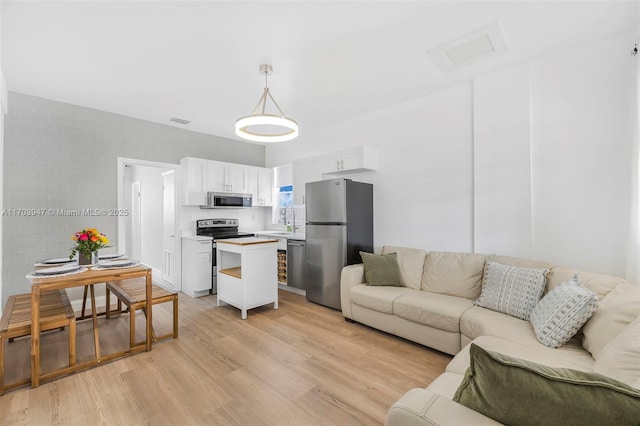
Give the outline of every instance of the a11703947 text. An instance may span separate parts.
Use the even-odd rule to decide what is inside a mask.
[[[63,208],[6,208],[2,210],[2,216],[25,217],[42,217],[46,216],[55,217],[88,217],[109,216],[113,217],[122,216],[129,216],[129,209],[98,208],[67,209]]]

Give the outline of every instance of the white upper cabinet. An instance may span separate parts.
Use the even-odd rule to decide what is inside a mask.
[[[246,173],[246,166],[237,164],[214,161],[207,160],[204,172],[204,186],[205,192],[219,192],[242,193],[249,193],[249,188]]]
[[[252,202],[253,206],[273,206],[273,190],[274,182],[273,169],[269,168],[255,167],[247,166],[246,171],[248,175],[248,193],[252,194]]]
[[[204,171],[207,160],[189,157],[181,159],[180,163],[183,177],[182,205],[204,205],[206,202],[206,190],[204,187]]]
[[[322,180],[322,162],[323,158],[316,157],[299,160],[294,162],[292,171],[293,179],[293,201],[294,205],[300,205],[305,204],[305,184],[308,182],[312,182]]]
[[[371,147],[362,146],[354,148],[348,149],[328,154],[322,156],[322,173],[335,175],[357,173],[377,170],[377,150]]]

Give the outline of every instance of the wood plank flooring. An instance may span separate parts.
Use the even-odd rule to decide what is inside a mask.
[[[410,388],[426,386],[443,371],[451,357],[447,355],[361,325],[346,322],[340,312],[307,302],[302,296],[280,290],[279,310],[274,310],[271,305],[249,311],[247,320],[240,320],[240,311],[230,306],[216,307],[215,295],[196,299],[180,294],[180,339],[156,343],[152,351],[116,361],[44,384],[35,389],[23,388],[11,391],[0,397],[0,425],[313,425],[374,425],[383,423],[389,406]],[[109,353],[128,347],[128,313],[114,319],[100,319],[101,351]],[[29,339],[23,338],[7,345],[7,382],[29,374]],[[67,331],[43,334],[43,371],[64,364],[67,354]],[[78,323],[78,362],[93,357],[93,345],[90,320]],[[171,330],[171,304],[154,305],[154,324],[157,335]],[[138,314],[138,339],[144,339],[143,315]]]

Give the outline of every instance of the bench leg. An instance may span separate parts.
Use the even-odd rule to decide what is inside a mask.
[[[129,306],[130,328],[130,346],[132,349],[135,345],[135,319],[136,311],[130,307]]]
[[[178,295],[176,294],[173,300],[173,330],[174,338],[178,338]]]

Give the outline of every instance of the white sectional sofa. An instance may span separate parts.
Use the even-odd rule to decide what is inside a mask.
[[[364,324],[455,356],[448,365],[445,372],[426,388],[411,389],[389,409],[387,425],[422,425],[497,424],[497,422],[452,400],[470,364],[470,342],[492,351],[552,367],[599,373],[640,389],[640,287],[617,277],[585,272],[532,260],[501,256],[464,253],[429,252],[420,249],[384,246],[382,254],[397,253],[397,261],[404,286],[367,285],[362,263],[343,268],[341,280],[341,296],[342,312],[346,319]],[[540,343],[530,322],[516,317],[478,306],[473,303],[481,294],[486,261],[526,268],[548,269],[544,295],[576,274],[584,286],[598,295],[598,308],[578,333],[560,348],[553,348]]]

